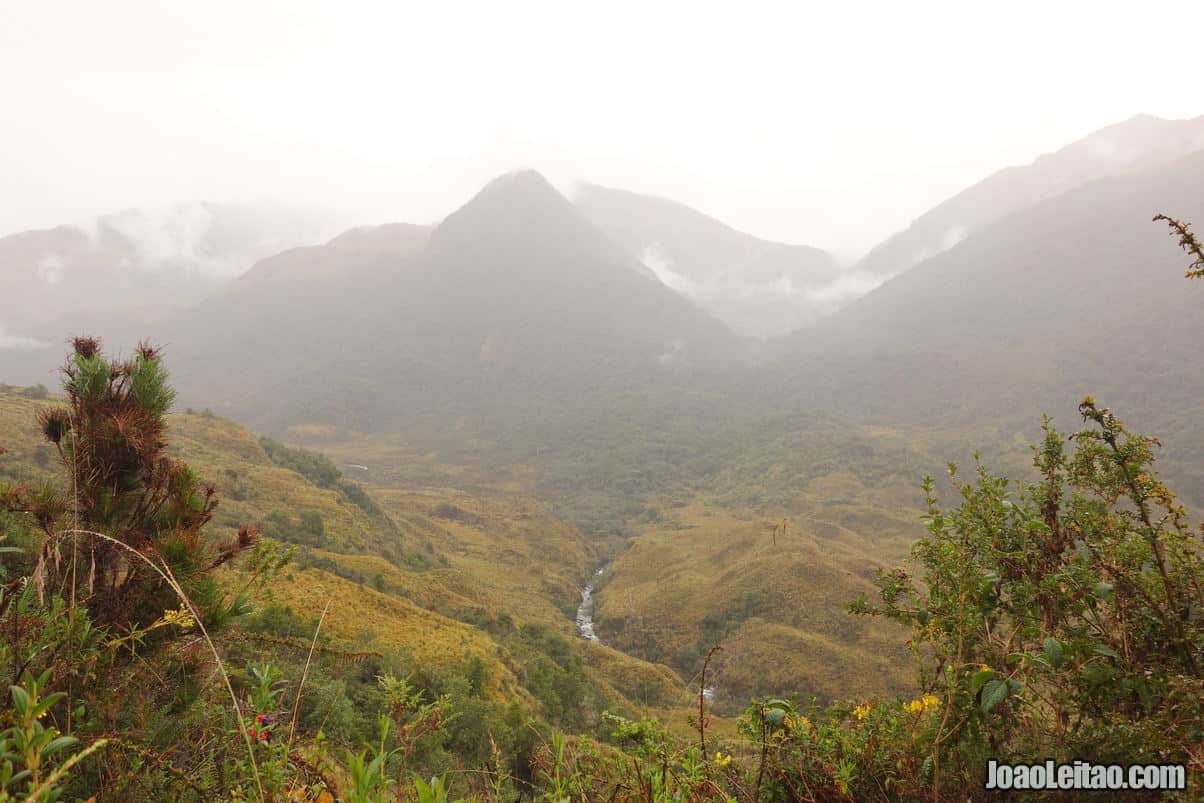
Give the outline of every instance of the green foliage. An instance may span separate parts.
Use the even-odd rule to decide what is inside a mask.
[[[367,750],[355,754],[347,753],[347,768],[351,781],[346,798],[349,803],[376,803],[385,799],[385,795],[394,781],[387,775],[386,766],[389,759],[399,752],[401,748],[386,749],[389,722],[387,718],[381,717],[381,741],[370,757]]]
[[[297,472],[321,488],[334,488],[343,475],[338,468],[331,460],[323,455],[305,449],[290,447],[263,435],[258,441],[273,463]]]
[[[866,800],[981,800],[987,760],[1017,763],[1084,760],[1101,764],[1176,763],[1189,767],[1187,800],[1201,782],[1199,747],[1204,731],[1204,558],[1185,511],[1152,470],[1156,440],[1129,432],[1114,415],[1087,398],[1080,409],[1087,426],[1068,439],[1046,423],[1044,440],[1032,451],[1039,480],[1019,483],[993,475],[980,465],[973,483],[961,483],[951,465],[951,483],[960,503],[950,510],[938,505],[932,481],[926,479],[928,535],[913,546],[914,566],[879,572],[877,604],[863,598],[852,604],[853,613],[884,617],[906,626],[920,668],[921,688],[915,699],[843,701],[824,708],[784,699],[755,700],[739,723],[741,761],[721,752],[706,757],[652,720],[609,717],[622,757],[593,752],[555,736],[538,755],[541,784],[550,800],[599,796],[613,783],[633,799]]]
[[[448,789],[443,777],[432,777],[429,783],[425,782],[420,778],[416,778],[414,783],[416,803],[449,803],[450,799]]]
[[[67,698],[63,692],[44,694],[49,678],[49,670],[36,677],[26,671],[22,684],[11,687],[13,725],[0,734],[0,801],[20,799],[37,803],[52,803],[63,795],[62,783],[72,766],[105,744],[107,740],[99,740],[83,750],[74,749],[80,741],[72,735],[62,735],[56,727],[47,727],[42,723],[54,707],[59,705]]]
[[[541,626],[523,625],[501,641],[521,666],[519,680],[540,702],[545,717],[552,723],[565,727],[583,727],[588,725],[593,706],[598,704],[597,696],[587,675],[581,658],[573,652],[569,643],[565,638]]]
[[[979,468],[974,484],[957,484],[961,506],[946,512],[929,493],[928,534],[913,550],[919,577],[900,567],[879,576],[880,605],[857,602],[855,612],[889,617],[907,626],[922,667],[923,688],[941,701],[945,713],[923,749],[928,755],[923,774],[935,794],[980,787],[985,758],[1031,763],[1045,758],[1090,760],[1102,763],[1191,762],[1191,748],[1204,734],[1204,620],[1204,567],[1197,537],[1186,524],[1186,513],[1152,470],[1156,440],[1128,432],[1113,414],[1087,398],[1080,408],[1089,427],[1071,436],[1076,450],[1068,454],[1065,437],[1046,424],[1044,441],[1033,451],[1040,482],[1016,484]]]
[[[290,543],[316,547],[329,547],[326,537],[324,521],[320,512],[313,510],[303,510],[295,520],[282,510],[272,510],[263,522],[265,535]]]

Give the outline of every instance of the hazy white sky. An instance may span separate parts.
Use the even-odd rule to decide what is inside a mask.
[[[1204,114],[1199,92],[1203,3],[953,2],[628,3],[530,2],[302,2],[298,0],[211,0],[201,3],[0,0],[0,233],[66,222],[125,207],[187,200],[286,201],[340,210],[358,222],[433,221],[450,211],[492,175],[517,166],[535,166],[560,182],[576,177],[677,198],[754,234],[856,254],[937,202],[1004,165],[1022,162],[1138,112],[1181,118]]]

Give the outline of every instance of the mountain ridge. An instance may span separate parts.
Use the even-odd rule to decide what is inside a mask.
[[[1041,155],[1028,164],[1004,167],[928,210],[906,228],[875,246],[855,267],[866,273],[889,276],[899,274],[956,244],[970,232],[1021,209],[1101,177],[1166,163],[1204,147],[1204,116],[1171,121],[1146,114],[1139,114],[1097,130],[1052,152]]]

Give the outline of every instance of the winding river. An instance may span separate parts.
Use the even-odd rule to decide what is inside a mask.
[[[593,596],[598,581],[608,564],[600,567],[593,573],[581,591],[581,602],[577,610],[576,619],[577,634],[584,639],[601,643],[595,631],[593,616],[595,603]]]
[[[595,625],[593,617],[595,604],[594,595],[598,581],[610,564],[604,564],[591,575],[581,591],[581,601],[577,610],[576,623],[577,634],[581,638],[602,644],[595,631]],[[703,689],[703,695],[707,702],[713,701],[714,695],[714,686],[709,686]]]

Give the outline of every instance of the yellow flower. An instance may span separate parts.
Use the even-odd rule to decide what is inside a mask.
[[[160,622],[166,625],[176,625],[185,630],[190,629],[194,626],[195,621],[191,613],[187,607],[182,604],[178,610],[165,610]]]
[[[908,713],[915,715],[939,708],[941,703],[940,699],[934,695],[930,694],[925,694],[921,698],[904,703],[904,710]]]
[[[807,717],[793,714],[789,714],[786,718],[785,722],[786,728],[792,732],[807,731],[811,730],[811,722]]]
[[[868,716],[872,709],[871,705],[867,702],[860,705],[854,709],[853,713],[858,720],[865,720]]]
[[[731,764],[732,756],[723,754],[721,751],[717,751],[714,758],[714,762],[716,766],[721,768],[726,767]]]

